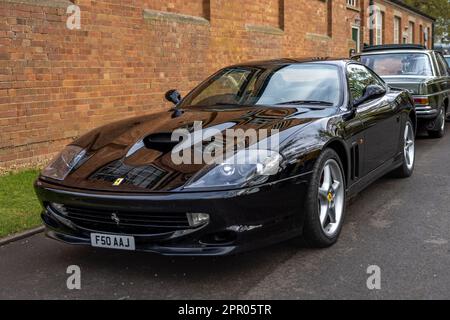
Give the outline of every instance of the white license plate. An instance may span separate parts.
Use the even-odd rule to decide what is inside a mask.
[[[105,234],[101,234],[91,233],[91,245],[94,247],[113,249],[135,251],[135,241],[134,237],[128,236],[109,235]]]

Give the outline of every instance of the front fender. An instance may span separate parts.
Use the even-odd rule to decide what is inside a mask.
[[[291,175],[295,175],[312,171],[315,163],[317,159],[325,148],[331,144],[339,142],[345,145],[335,129],[333,118],[327,118],[318,120],[304,127],[291,136],[284,144],[280,152],[285,161],[287,169],[286,171]]]

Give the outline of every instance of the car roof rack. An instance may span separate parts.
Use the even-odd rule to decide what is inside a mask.
[[[390,44],[388,45],[379,45],[369,46],[365,45],[362,51],[363,52],[383,51],[386,50],[424,50],[428,49],[426,47],[422,45],[410,44]]]

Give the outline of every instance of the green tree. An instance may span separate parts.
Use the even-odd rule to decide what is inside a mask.
[[[450,31],[450,0],[403,0],[406,4],[418,9],[431,16],[436,18],[435,33],[435,40],[438,41],[442,40],[445,37],[447,37],[447,42],[449,41]]]

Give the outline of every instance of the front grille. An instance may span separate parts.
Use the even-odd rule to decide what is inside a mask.
[[[190,225],[186,213],[151,213],[135,211],[116,210],[92,208],[69,206],[65,205],[62,213],[58,212],[79,227],[93,231],[133,234],[162,234],[189,229]]]

